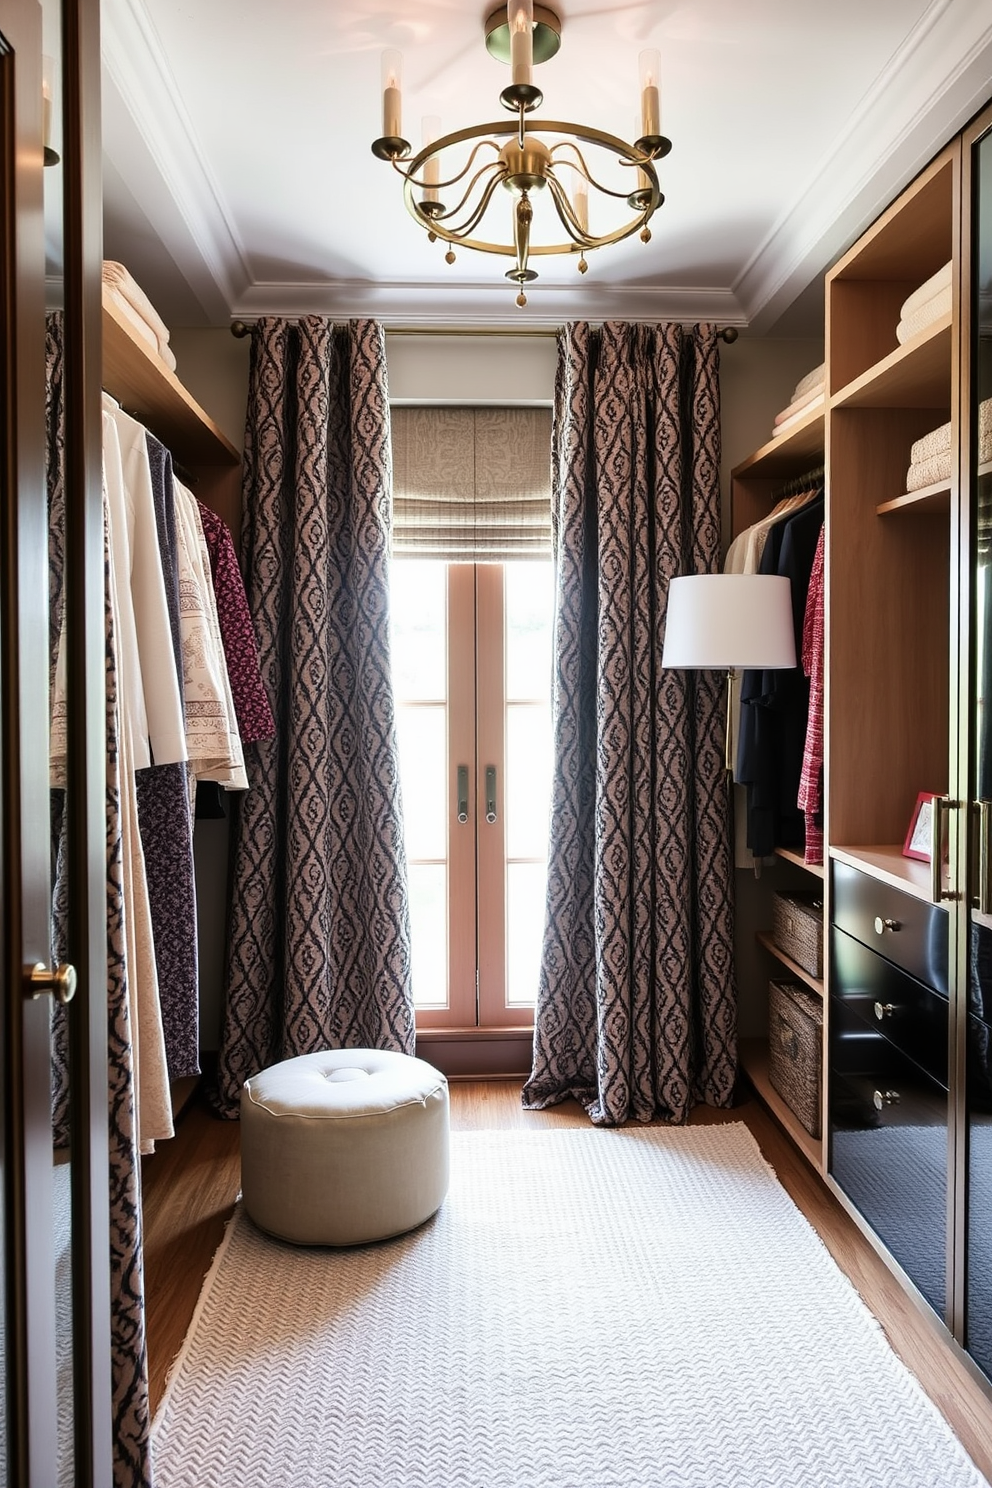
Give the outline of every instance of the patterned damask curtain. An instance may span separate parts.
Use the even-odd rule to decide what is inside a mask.
[[[275,1061],[320,1049],[363,1046],[414,1052],[408,903],[388,643],[388,576],[390,473],[389,418],[383,329],[369,320],[338,328],[314,315],[295,324],[267,317],[254,328],[245,451],[242,568],[259,643],[262,674],[275,716],[276,737],[246,749],[250,785],[233,822],[233,896],[228,940],[225,1017],[219,1065],[219,1105],[225,1114],[235,1116],[244,1079]]]
[[[732,882],[728,793],[723,764],[723,682],[720,674],[661,670],[669,580],[679,574],[717,572],[720,552],[718,351],[715,328],[607,324],[597,333],[583,323],[567,327],[560,335],[553,443],[553,512],[557,577],[554,697],[556,769],[553,791],[546,925],[535,1029],[533,1071],[524,1091],[524,1105],[536,1109],[575,1096],[599,1125],[660,1118],[682,1122],[695,1102],[730,1105],[737,1068]]]

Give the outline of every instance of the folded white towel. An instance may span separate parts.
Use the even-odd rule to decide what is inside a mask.
[[[951,287],[947,286],[928,299],[908,316],[902,318],[897,325],[896,332],[897,342],[903,344],[919,334],[937,320],[952,313],[952,294]]]
[[[933,484],[949,481],[951,477],[951,452],[948,450],[929,459],[911,464],[907,472],[906,483],[906,492],[913,492]]]
[[[797,384],[792,395],[791,403],[795,403],[807,394],[821,389],[825,382],[825,362],[805,375]]]
[[[104,283],[103,288],[105,300],[109,299],[146,342],[153,353],[172,371],[176,371],[176,357],[167,343],[161,344],[154,330],[127,299],[112,286]]]
[[[799,397],[794,397],[790,404],[776,415],[774,422],[776,426],[793,416],[823,397],[823,387],[821,383],[821,386],[805,393]]]
[[[168,344],[170,336],[169,330],[144,292],[123,264],[113,261],[104,260],[102,276],[104,284],[114,290],[128,302],[137,314],[151,329],[157,340],[159,352]]]
[[[912,465],[917,465],[951,450],[951,424],[948,422],[923,436],[912,444],[910,453]]]
[[[949,261],[914,291],[903,304],[900,313],[900,319],[909,319],[924,304],[942,290],[951,288],[951,279],[952,263]]]
[[[819,409],[823,402],[824,394],[822,389],[810,398],[802,401],[797,405],[791,405],[777,416],[772,432],[772,437],[776,438],[787,432],[808,416]]]

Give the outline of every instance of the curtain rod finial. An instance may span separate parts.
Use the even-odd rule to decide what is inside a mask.
[[[242,339],[250,335],[251,328],[242,320],[236,319],[231,322],[230,327],[231,334],[237,338]]]
[[[737,327],[733,326],[729,326],[721,329],[718,333],[719,338],[723,340],[726,344],[733,344],[739,338],[739,331]]]

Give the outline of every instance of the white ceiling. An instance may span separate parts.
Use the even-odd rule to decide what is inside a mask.
[[[404,54],[404,133],[419,144],[420,117],[438,113],[445,131],[504,116],[497,97],[509,73],[484,50],[482,21],[493,4],[466,5],[460,0],[151,0],[103,0],[106,257],[123,259],[172,325],[208,325],[269,313],[374,314],[390,325],[548,325],[575,318],[703,318],[765,330],[992,92],[992,4],[978,0],[564,0],[561,53],[536,72],[548,118],[574,120],[630,139],[637,118],[637,52],[656,45],[662,56],[662,125],[674,148],[660,170],[667,201],[655,216],[649,246],[633,239],[590,256],[589,274],[577,276],[574,260],[544,259],[526,311],[517,309],[502,259],[462,251],[451,267],[405,212],[398,177],[368,149],[380,130],[380,53],[396,45]]]

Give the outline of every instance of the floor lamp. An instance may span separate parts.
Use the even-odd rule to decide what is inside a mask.
[[[782,669],[796,666],[791,586],[789,578],[770,575],[684,575],[671,580],[662,666],[673,669],[727,669],[726,768],[733,770],[732,692],[735,673],[744,668]]]

